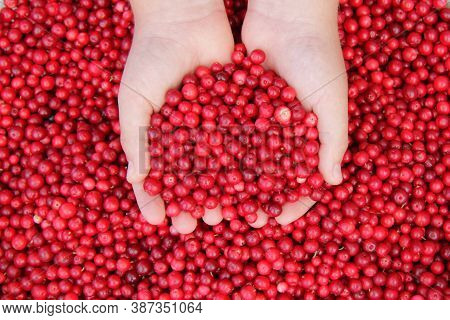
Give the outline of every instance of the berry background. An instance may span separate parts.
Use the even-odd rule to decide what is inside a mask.
[[[0,18],[0,294],[3,299],[315,299],[445,299],[449,297],[450,222],[448,216],[450,151],[448,121],[449,22],[450,12],[443,0],[341,0],[339,28],[349,79],[349,149],[343,161],[344,183],[332,189],[308,214],[287,226],[281,227],[272,220],[263,229],[253,230],[245,224],[223,222],[214,228],[201,224],[194,233],[181,237],[169,225],[151,226],[140,216],[131,187],[125,180],[127,163],[119,142],[117,94],[132,36],[132,15],[128,2],[119,0],[42,1],[6,0]],[[236,37],[245,12],[245,2],[226,0],[225,4]]]

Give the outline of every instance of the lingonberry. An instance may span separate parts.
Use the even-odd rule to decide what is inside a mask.
[[[117,95],[126,58],[132,43],[133,15],[128,1],[6,1],[0,12],[0,202],[0,298],[5,299],[333,299],[445,299],[449,296],[448,273],[450,226],[448,215],[450,150],[448,125],[449,11],[444,0],[396,1],[341,0],[338,20],[341,43],[349,81],[349,148],[342,161],[344,182],[338,187],[328,187],[317,173],[318,154],[317,116],[303,109],[291,87],[274,72],[263,68],[265,54],[259,49],[247,54],[244,44],[236,44],[230,64],[199,67],[183,79],[180,87],[167,92],[161,111],[151,116],[149,133],[152,172],[146,185],[152,194],[161,194],[166,203],[169,217],[186,208],[196,218],[203,216],[203,207],[211,209],[221,205],[225,220],[212,228],[201,222],[190,236],[179,235],[166,222],[152,227],[139,213],[132,187],[126,180],[126,159],[120,146]],[[307,195],[318,202],[307,215],[284,227],[271,218],[260,230],[249,227],[260,207],[274,217],[286,202],[294,202]],[[237,42],[246,9],[246,1],[223,1]]]

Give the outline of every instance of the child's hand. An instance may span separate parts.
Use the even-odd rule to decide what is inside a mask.
[[[348,105],[347,78],[338,35],[337,16],[338,0],[317,0],[312,4],[310,0],[281,0],[275,5],[271,0],[254,0],[249,2],[249,6],[243,28],[242,37],[248,51],[259,48],[265,51],[267,55],[267,66],[275,70],[295,88],[300,99],[306,108],[310,108],[317,114],[319,121],[318,126],[321,144],[319,169],[327,182],[334,185],[342,182],[342,176],[340,164],[347,147],[348,131],[348,120],[347,109]],[[308,211],[314,203],[311,199],[302,199],[298,203],[286,205],[283,209],[283,214],[277,218],[279,223],[286,224],[295,220]]]
[[[192,71],[199,65],[208,65],[215,61],[224,62],[228,61],[234,45],[232,35],[222,0],[178,0],[169,2],[154,0],[133,0],[132,4],[135,17],[135,28],[133,42],[120,87],[119,100],[121,135],[121,142],[129,162],[127,179],[132,184],[139,207],[146,220],[152,224],[160,224],[165,218],[164,203],[160,197],[151,197],[143,190],[143,182],[149,171],[149,165],[147,130],[152,112],[157,112],[163,103],[166,91],[180,83],[184,75]],[[188,214],[182,213],[171,222],[180,233],[190,233],[196,228],[196,221]],[[208,212],[204,219],[207,223],[215,224],[221,221],[220,207],[213,212]]]

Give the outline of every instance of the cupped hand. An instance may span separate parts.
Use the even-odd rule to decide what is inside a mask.
[[[347,78],[338,35],[337,17],[338,1],[334,0],[319,0],[312,6],[310,0],[283,0],[283,4],[275,6],[267,0],[250,1],[242,32],[243,41],[249,51],[259,48],[266,52],[266,66],[274,70],[296,89],[298,97],[306,108],[315,112],[319,120],[318,124],[319,136],[321,144],[319,169],[325,179],[329,184],[336,185],[342,181],[341,162],[348,143],[348,117],[347,113],[348,105]],[[285,205],[282,214],[276,219],[279,223],[285,225],[295,220],[304,214],[315,204],[310,198],[302,198],[299,202]],[[260,212],[256,226],[263,226],[268,218]]]
[[[135,18],[135,27],[133,41],[124,72],[119,93],[119,102],[121,142],[128,161],[127,180],[132,184],[139,208],[147,221],[155,225],[161,224],[165,218],[165,209],[163,201],[159,196],[152,197],[144,191],[143,182],[149,171],[150,160],[148,152],[147,130],[151,114],[158,111],[164,101],[166,91],[180,83],[184,75],[192,71],[199,65],[208,65],[216,61],[227,62],[234,46],[232,35],[222,0],[207,1],[193,0],[191,1],[179,1],[177,5],[160,1],[150,1],[140,6],[138,1],[133,7]],[[177,231],[184,234],[192,232],[196,226],[196,220],[187,213],[182,213],[171,221]],[[221,220],[220,207],[212,211],[207,211],[203,219],[207,224],[218,224]]]

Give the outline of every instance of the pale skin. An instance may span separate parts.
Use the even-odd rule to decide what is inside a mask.
[[[131,0],[135,19],[135,30],[132,47],[126,65],[119,94],[119,104],[122,145],[129,163],[127,179],[133,186],[138,205],[143,215],[149,223],[157,225],[165,220],[165,205],[159,196],[151,197],[143,190],[143,182],[149,171],[149,158],[145,151],[147,147],[146,132],[151,114],[158,111],[163,103],[165,92],[179,83],[184,75],[192,71],[198,65],[209,65],[213,62],[228,62],[234,45],[231,31],[222,0],[172,0],[168,1],[148,0]],[[306,108],[315,112],[319,120],[318,128],[321,145],[319,169],[327,182],[333,185],[339,184],[342,180],[340,163],[347,147],[347,80],[337,30],[337,12],[338,0],[316,0],[312,6],[310,0],[282,0],[275,2],[268,0],[250,0],[242,32],[243,41],[249,51],[259,48],[265,51],[267,56],[266,67],[273,69],[295,88],[298,96]],[[275,219],[282,225],[291,223],[307,212],[315,204],[310,198],[303,198],[296,203],[284,205],[282,214]],[[196,229],[197,221],[185,212],[172,219],[172,224],[179,233],[186,234]],[[219,224],[222,219],[219,208],[207,211],[202,219],[209,225]],[[267,222],[268,216],[260,210],[254,227],[263,227]]]

